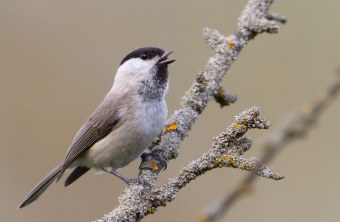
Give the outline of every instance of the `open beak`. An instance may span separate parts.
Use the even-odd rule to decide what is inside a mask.
[[[168,60],[168,56],[174,51],[165,51],[161,57],[159,59],[157,63],[160,64],[168,65],[169,64],[174,62],[176,60]]]

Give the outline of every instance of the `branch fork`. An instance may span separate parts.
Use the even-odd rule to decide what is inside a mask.
[[[181,108],[174,113],[168,120],[168,126],[174,123],[176,124],[175,129],[171,129],[165,128],[149,149],[156,154],[168,161],[177,157],[179,153],[180,144],[196,121],[199,114],[203,112],[208,102],[217,97],[218,102],[222,105],[229,104],[236,101],[236,97],[225,93],[221,93],[222,87],[222,79],[245,45],[258,34],[263,32],[274,33],[278,32],[279,28],[277,22],[282,22],[285,18],[268,12],[270,5],[274,2],[271,0],[250,0],[239,18],[235,33],[227,37],[215,30],[206,27],[203,31],[203,37],[216,54],[209,58],[204,71],[199,72],[192,86],[185,94],[181,104]],[[253,128],[266,127],[268,123],[260,118],[252,118],[258,115],[259,109],[254,107],[242,113],[231,127],[224,134],[231,139],[234,138],[233,142],[227,140],[221,134],[215,141],[212,148],[197,160],[192,162],[180,171],[178,175],[171,179],[165,184],[159,188],[155,188],[151,190],[145,189],[140,185],[131,185],[127,187],[119,199],[119,206],[98,221],[138,221],[145,216],[154,212],[159,206],[163,206],[169,201],[173,200],[175,193],[189,182],[207,170],[218,167],[227,166],[241,169],[253,172],[261,176],[274,179],[281,179],[282,177],[272,172],[267,168],[259,165],[258,161],[252,158],[248,159],[243,157],[241,154],[250,148],[251,143],[248,138],[242,137],[247,129]],[[139,175],[152,186],[155,184],[160,168],[152,167],[141,167]],[[220,141],[225,141],[224,148],[218,148],[218,144],[223,143]],[[242,117],[242,114],[250,118],[247,120]],[[148,164],[148,161],[143,161],[141,165]],[[232,131],[233,135],[229,134]]]

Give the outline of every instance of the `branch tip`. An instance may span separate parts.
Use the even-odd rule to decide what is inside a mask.
[[[211,101],[221,87],[222,78],[223,78],[245,45],[259,33],[264,31],[273,32],[277,32],[279,28],[274,20],[270,20],[266,17],[269,7],[273,2],[270,0],[249,0],[239,19],[235,33],[228,37],[226,37],[216,30],[208,28],[203,29],[203,36],[207,43],[215,52],[213,56],[209,58],[205,70],[198,75],[202,77],[203,82],[195,81],[191,88],[186,92],[180,109],[175,112],[170,118],[168,122],[170,124],[175,122],[176,126],[163,130],[156,142],[151,145],[151,152],[156,152],[164,159],[168,161],[178,156],[180,143],[185,137],[197,119],[199,114],[204,110],[209,101]],[[226,159],[228,165],[233,167],[237,165],[242,154],[250,148],[251,142],[245,140],[241,143],[243,137],[246,129],[255,128],[264,129],[269,127],[268,122],[249,113],[247,122],[244,118],[242,123],[237,122],[229,129],[234,132],[233,141],[227,141],[227,149],[214,149],[214,147],[197,160],[189,164],[175,178],[171,179],[165,184],[158,189],[154,189],[150,192],[145,192],[142,185],[132,185],[127,187],[119,199],[120,205],[102,218],[96,221],[138,221],[147,215],[156,211],[158,207],[163,206],[174,199],[174,194],[191,181],[202,173],[217,167],[214,161],[218,158],[226,157],[226,155],[234,155],[235,159]],[[158,171],[155,166],[151,166],[151,169],[140,169],[139,175],[151,184],[154,184],[157,179]],[[237,98],[232,96],[229,99],[225,98],[224,101],[233,101]]]

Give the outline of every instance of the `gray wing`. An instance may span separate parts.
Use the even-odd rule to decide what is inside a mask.
[[[26,206],[36,200],[51,184],[55,179],[59,180],[64,172],[70,165],[76,159],[81,155],[88,149],[97,141],[104,137],[107,132],[93,126],[93,124],[87,121],[81,128],[78,132],[70,147],[66,156],[65,160],[59,164],[45,177],[38,183],[18,207],[21,208]]]
[[[114,104],[114,102],[109,98],[107,96],[97,109],[91,116],[87,122],[82,126],[76,135],[71,145],[68,150],[65,158],[59,175],[58,176],[57,181],[59,180],[67,168],[78,158],[83,154],[94,144],[103,138],[107,135],[117,126],[119,122],[118,112],[118,104]]]
[[[120,124],[119,112],[119,105],[122,101],[121,98],[125,96],[124,94],[120,92],[121,97],[116,97],[111,93],[109,93],[93,114],[92,114],[88,120],[81,128],[76,135],[67,152],[65,159],[52,170],[43,180],[38,183],[18,207],[21,208],[26,206],[36,200],[49,186],[55,179],[59,180],[67,168],[78,158],[91,147],[95,143],[103,138],[112,131],[116,127]],[[66,185],[68,185],[74,181],[82,175],[87,172],[88,168],[84,167],[77,167],[76,169],[66,181]]]

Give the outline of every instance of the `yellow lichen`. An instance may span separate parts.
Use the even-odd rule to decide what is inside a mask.
[[[225,92],[222,88],[218,90],[217,95],[221,97],[223,97],[225,93]]]
[[[230,155],[228,154],[226,155],[225,156],[226,161],[227,160],[230,165],[234,166],[236,163],[235,159]]]
[[[160,170],[159,169],[159,168],[156,163],[155,161],[151,160],[150,163],[151,166],[154,171]]]
[[[147,209],[148,213],[151,214],[153,213],[153,209],[152,206],[149,206]]]
[[[228,42],[227,43],[229,48],[234,49],[235,47],[234,42],[232,40],[228,40]]]
[[[205,81],[200,82],[205,86],[209,85],[208,84],[208,83],[209,82]]]
[[[222,158],[219,158],[215,159],[215,164],[219,166],[220,168],[223,162],[223,159]]]
[[[232,125],[236,128],[237,128],[241,127],[245,129],[246,127],[246,125],[245,124],[235,123]]]
[[[166,131],[176,130],[177,128],[177,124],[174,122],[172,123],[167,126],[166,127]]]
[[[209,85],[208,84],[208,83],[205,79],[201,78],[197,78],[197,82],[205,86]]]

